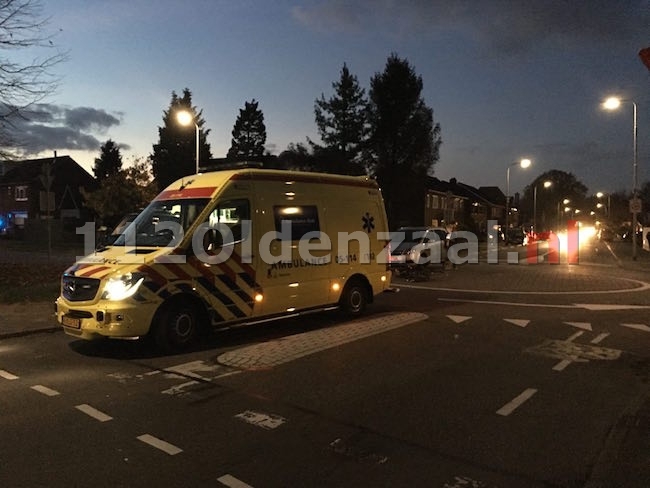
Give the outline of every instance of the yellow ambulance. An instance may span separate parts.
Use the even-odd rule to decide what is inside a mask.
[[[110,246],[100,247],[65,271],[62,277],[60,297],[56,301],[57,319],[67,334],[89,340],[103,337],[129,339],[150,335],[165,350],[183,349],[196,340],[201,330],[233,324],[259,322],[310,311],[340,308],[352,315],[360,314],[376,295],[390,288],[388,224],[381,193],[375,181],[369,178],[289,171],[244,168],[190,175],[172,184],[157,196]]]

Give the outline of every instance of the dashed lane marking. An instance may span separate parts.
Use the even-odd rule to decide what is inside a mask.
[[[504,416],[508,416],[524,403],[532,397],[537,391],[537,389],[528,388],[523,392],[501,408],[496,412],[499,415]]]
[[[75,407],[75,408],[89,416],[99,421],[100,422],[104,422],[109,421],[113,419],[112,417],[94,408],[87,404],[82,404]]]
[[[42,385],[35,385],[30,388],[38,392],[50,397],[60,395],[58,391],[51,389]]]
[[[238,479],[228,474],[227,474],[217,479],[220,483],[231,488],[253,488],[253,487]]]
[[[611,334],[609,333],[602,333],[600,334],[590,341],[593,344],[598,344],[601,342]]]
[[[572,342],[579,337],[585,333],[582,331],[578,331],[566,339],[566,342]]]
[[[7,380],[15,380],[19,379],[19,377],[8,372],[9,371],[4,370],[0,370],[0,377],[1,377]]]
[[[556,371],[562,371],[574,361],[571,360],[566,359],[562,360],[553,367],[552,369]]]
[[[136,438],[144,443],[149,445],[166,453],[173,456],[183,452],[183,450],[163,440],[153,436],[149,434],[144,434]]]

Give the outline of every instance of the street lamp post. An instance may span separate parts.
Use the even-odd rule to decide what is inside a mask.
[[[506,204],[505,227],[505,233],[504,237],[506,242],[508,241],[508,237],[509,215],[510,207],[509,203],[510,193],[509,189],[510,183],[510,168],[513,166],[519,166],[524,169],[529,167],[531,164],[531,159],[523,159],[518,162],[512,163],[507,167],[506,182]]]
[[[566,205],[570,203],[569,199],[566,198],[558,202],[557,207],[557,225],[556,234],[560,232],[561,222],[561,205],[564,205],[564,212],[566,212],[570,210]]]
[[[536,184],[534,188],[534,199],[533,220],[533,232],[536,233],[537,231],[536,223],[537,207],[537,194],[538,184]],[[547,180],[543,184],[544,188],[548,188],[552,186],[552,182]]]
[[[180,124],[186,126],[192,124],[195,126],[196,143],[195,148],[195,160],[196,174],[200,173],[199,172],[199,161],[200,139],[200,129],[192,113],[186,110],[181,110],[176,113],[177,120]]]
[[[610,218],[611,198],[611,196],[608,192],[607,196],[607,200],[606,215],[608,219]],[[602,192],[597,192],[595,196],[599,199],[604,197],[606,195]]]
[[[632,213],[632,259],[637,260],[637,219],[638,214],[641,210],[639,205],[640,201],[638,198],[638,165],[637,128],[637,104],[633,101],[629,100],[633,107],[633,183],[632,200],[630,206]],[[603,107],[608,110],[615,110],[619,108],[622,102],[620,98],[614,97],[610,97],[603,102]]]

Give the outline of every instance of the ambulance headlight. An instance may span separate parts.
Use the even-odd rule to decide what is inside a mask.
[[[102,298],[107,300],[116,301],[123,300],[134,295],[144,280],[144,275],[137,273],[126,273],[126,274],[110,278],[105,285]]]

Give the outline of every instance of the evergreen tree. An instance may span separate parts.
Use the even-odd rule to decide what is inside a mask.
[[[254,99],[250,102],[245,102],[245,108],[241,109],[232,131],[232,140],[231,147],[227,154],[227,158],[234,161],[241,161],[249,159],[253,159],[264,155],[264,146],[266,142],[266,131],[263,112],[258,109],[258,103]]]
[[[101,146],[101,153],[100,157],[95,159],[93,170],[94,175],[100,182],[110,176],[114,175],[120,171],[122,167],[122,158],[119,147],[110,138],[105,144]]]
[[[350,74],[348,67],[344,62],[338,82],[332,83],[335,95],[326,100],[323,94],[315,101],[314,112],[319,134],[326,148],[331,152],[337,153],[344,163],[354,165],[349,172],[358,175],[362,158],[362,147],[368,134],[367,115],[367,102],[365,98],[365,90],[359,86],[357,78]]]
[[[187,111],[194,115],[194,123],[198,126],[199,134],[199,162],[207,162],[212,156],[209,145],[206,141],[211,129],[204,129],[205,122],[202,116],[202,110],[198,111],[196,107],[192,106],[192,94],[187,87],[183,91],[183,96],[179,98],[176,93],[172,91],[172,97],[169,109],[163,112],[163,126],[158,128],[159,134],[159,142],[153,145],[153,152],[150,156],[152,164],[152,170],[160,190],[184,176],[196,173],[196,128],[193,123],[189,126],[182,126],[177,119],[177,113],[182,110]]]
[[[423,82],[406,59],[402,60],[396,54],[392,54],[388,59],[383,73],[376,73],[371,82],[369,110],[370,134],[367,155],[371,171],[376,177],[383,190],[390,226],[394,227],[405,224],[420,224],[424,221],[422,199],[426,176],[433,173],[433,168],[439,157],[439,148],[441,143],[439,123],[434,124],[433,110],[426,105],[422,97]]]
[[[101,180],[99,188],[91,193],[81,189],[87,205],[100,219],[102,223],[110,228],[114,227],[123,217],[129,213],[137,211],[147,205],[155,196],[156,192],[151,186],[151,176],[148,165],[145,161],[135,160],[133,164],[125,169],[121,169],[108,175]]]

